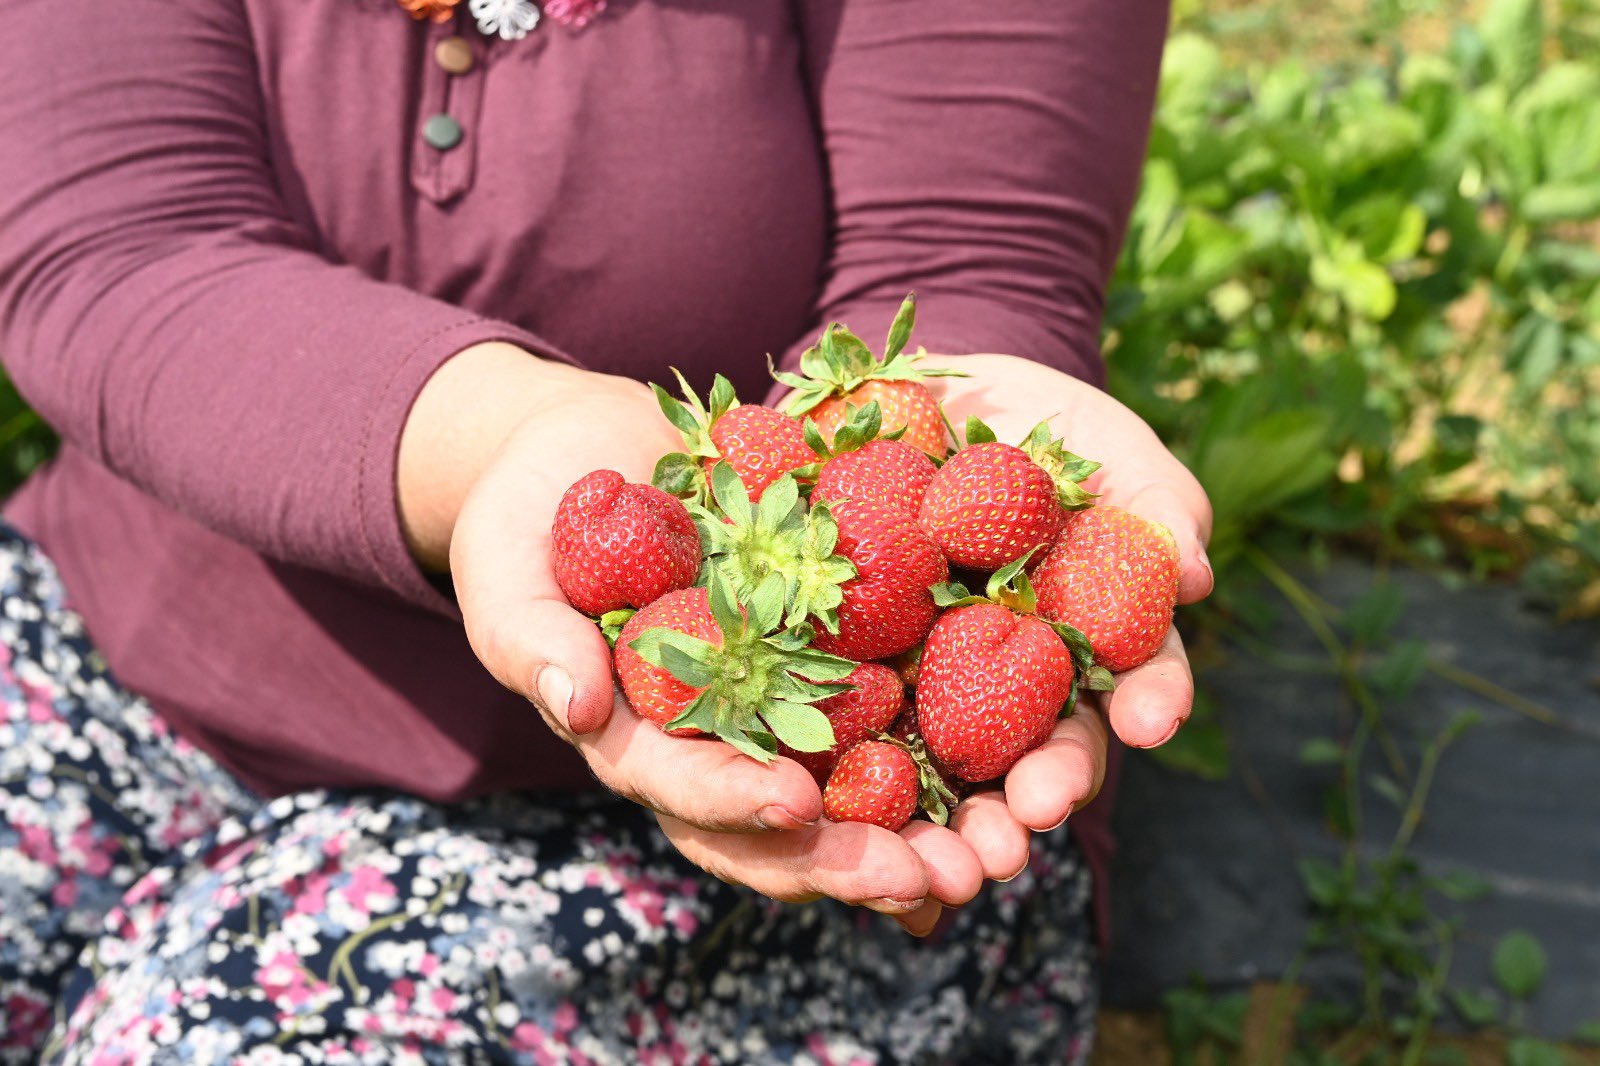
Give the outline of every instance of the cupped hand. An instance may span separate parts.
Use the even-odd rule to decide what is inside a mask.
[[[1177,540],[1180,558],[1179,603],[1193,603],[1210,593],[1213,581],[1205,549],[1211,526],[1211,507],[1199,483],[1136,414],[1101,390],[1040,364],[1007,355],[986,354],[928,358],[927,365],[957,368],[970,376],[929,381],[958,429],[973,414],[985,421],[1002,441],[1020,442],[1039,421],[1046,420],[1071,451],[1104,465],[1085,485],[1101,499],[1166,526]],[[1028,832],[1051,830],[1092,799],[1104,780],[1109,726],[1122,741],[1133,747],[1154,748],[1169,740],[1188,717],[1193,705],[1193,681],[1181,639],[1174,627],[1153,659],[1116,677],[1116,691],[1083,700],[1077,713],[1058,723],[1050,740],[1013,765],[999,789],[980,793],[962,802],[951,825],[978,855],[986,877],[1005,881],[1026,864]]]
[[[559,368],[549,374],[525,420],[505,436],[460,504],[449,542],[450,566],[470,642],[481,661],[502,684],[532,701],[551,727],[579,751],[604,786],[657,812],[665,833],[688,859],[720,878],[787,902],[829,897],[887,913],[920,932],[928,900],[959,905],[980,889],[984,869],[970,846],[953,831],[924,823],[895,834],[874,826],[825,822],[819,788],[802,766],[784,758],[765,766],[712,739],[672,737],[639,717],[613,689],[610,651],[594,623],[568,605],[555,582],[550,531],[558,500],[570,484],[596,468],[613,468],[633,482],[647,482],[659,456],[682,447],[647,388],[631,380]]]

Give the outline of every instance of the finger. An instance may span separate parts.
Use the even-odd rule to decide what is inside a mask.
[[[614,693],[610,649],[594,623],[561,600],[533,599],[517,604],[501,602],[473,615],[478,623],[468,622],[468,638],[477,657],[502,685],[537,704],[572,735],[590,733],[605,723],[611,712]]]
[[[1118,676],[1115,690],[1110,694],[1108,713],[1112,727],[1122,741],[1133,747],[1146,748],[1157,747],[1171,738],[1192,712],[1194,693],[1193,679],[1180,635],[1174,627],[1170,629],[1153,659]]]
[[[1007,774],[1004,783],[1005,800],[1011,814],[1019,823],[1037,831],[1048,831],[1059,826],[1072,812],[1088,803],[1098,791],[1104,779],[1107,742],[1106,726],[1100,713],[1089,701],[1082,701],[1071,717],[1058,722],[1049,740],[1020,759]]]
[[[950,826],[972,849],[979,861],[986,879],[1004,882],[1013,879],[1025,869],[1029,858],[1030,830],[1012,814],[1002,790],[988,790],[971,795],[958,804]]]
[[[956,906],[969,902],[981,889],[984,875],[982,865],[969,843],[950,829],[929,822],[915,821],[900,830],[900,837],[907,841],[920,858],[928,873],[930,894],[933,900]]]
[[[1130,491],[1120,487],[1115,476],[1108,477],[1104,485],[1108,500],[1151,521],[1159,523],[1171,531],[1177,543],[1180,566],[1178,602],[1194,603],[1211,593],[1214,580],[1205,545],[1209,539],[1212,517],[1209,500],[1193,475],[1168,454],[1155,473],[1161,480],[1141,482]]]
[[[821,792],[809,773],[795,761],[779,758],[765,765],[712,738],[672,736],[639,716],[620,696],[605,728],[575,741],[601,782],[620,795],[702,829],[721,832],[747,832],[798,829],[817,822],[823,814]]]
[[[910,934],[919,938],[928,936],[938,924],[945,910],[944,905],[935,900],[929,900],[915,911],[905,915],[892,916],[892,920]]]
[[[795,903],[825,897],[892,915],[912,914],[928,900],[929,875],[913,847],[899,836],[878,826],[856,823],[827,823],[793,832],[758,835],[708,832],[667,815],[659,819],[665,834],[688,860],[724,881],[744,885],[774,899]]]

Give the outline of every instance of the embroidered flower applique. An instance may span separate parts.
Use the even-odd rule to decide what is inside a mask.
[[[546,0],[544,7],[545,14],[556,22],[575,28],[582,28],[606,9],[606,0]]]
[[[469,8],[480,31],[487,36],[498,36],[507,41],[520,39],[539,24],[541,15],[540,8],[531,0],[469,0]]]

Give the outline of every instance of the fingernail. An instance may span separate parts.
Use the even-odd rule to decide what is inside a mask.
[[[1067,822],[1074,810],[1076,805],[1075,802],[1069,805],[1062,819],[1044,832],[1052,832],[1060,828]]]
[[[911,916],[894,919],[907,933],[918,938],[926,938],[931,934],[938,924],[942,911],[934,911],[931,915],[915,918]]]
[[[548,665],[541,668],[536,679],[536,689],[546,710],[558,716],[565,723],[568,719],[573,686],[570,676],[560,667]]]
[[[804,821],[785,808],[779,805],[767,805],[756,814],[756,821],[765,828],[776,830],[793,830],[815,825],[816,821]]]
[[[912,900],[900,900],[884,897],[867,900],[864,905],[869,909],[892,916],[909,913],[919,908],[926,902],[925,898],[919,898]]]
[[[1014,880],[1027,870],[1028,866],[1028,862],[1026,862],[1013,874],[1008,877],[995,879],[999,883],[1008,883]],[[1059,828],[1060,825],[1065,823],[1066,818],[1063,818],[1062,822],[1058,823],[1055,828]]]
[[[1173,724],[1165,736],[1158,741],[1147,745],[1140,745],[1138,746],[1147,749],[1159,747],[1171,740],[1186,721],[1186,718],[1178,718]]]

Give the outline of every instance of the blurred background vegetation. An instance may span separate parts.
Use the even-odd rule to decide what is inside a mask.
[[[1437,901],[1480,891],[1461,879],[1424,878],[1406,856],[1435,764],[1466,719],[1430,741],[1417,768],[1385,779],[1410,828],[1384,860],[1363,857],[1352,831],[1374,746],[1397,761],[1383,724],[1421,671],[1454,669],[1387,635],[1402,605],[1382,584],[1343,616],[1309,595],[1291,573],[1338,550],[1468,578],[1513,582],[1561,617],[1600,615],[1600,0],[1177,0],[1144,185],[1110,297],[1105,330],[1113,390],[1149,420],[1204,481],[1216,508],[1217,597],[1187,621],[1203,667],[1209,643],[1271,632],[1264,586],[1315,631],[1360,718],[1354,731],[1306,739],[1303,762],[1341,770],[1328,804],[1329,831],[1349,844],[1342,861],[1303,868],[1313,949],[1342,950],[1361,961],[1369,995],[1358,1014],[1288,995],[1299,1034],[1270,1060],[1308,1063],[1502,1061],[1521,1066],[1597,1060],[1574,1043],[1561,1048],[1518,1033],[1518,1005],[1536,993],[1545,969],[1539,944],[1511,933],[1495,950],[1495,997],[1450,987],[1451,919]],[[1174,989],[1161,1028],[1160,1062],[1236,1061],[1248,1004],[1238,993]],[[7,491],[53,451],[53,434],[0,379],[0,491]],[[1158,755],[1170,766],[1211,779],[1229,774],[1228,745],[1202,697],[1195,721]],[[1498,1032],[1492,1053],[1433,1040],[1436,1019]],[[1457,668],[1454,680],[1482,695],[1517,700]],[[1600,1026],[1573,1036],[1600,1041]]]
[[[1271,657],[1284,610],[1313,633],[1329,660],[1305,665],[1309,684],[1338,684],[1348,713],[1299,749],[1308,779],[1330,774],[1324,819],[1341,857],[1300,862],[1308,925],[1302,956],[1338,952],[1362,973],[1359,1002],[1308,995],[1291,973],[1266,988],[1173,988],[1155,1042],[1108,1038],[1101,1062],[1488,1063],[1535,1066],[1600,1062],[1600,1009],[1563,1044],[1536,1039],[1522,1028],[1523,1008],[1547,977],[1545,948],[1521,930],[1502,931],[1493,949],[1493,989],[1459,987],[1450,969],[1466,902],[1490,890],[1462,873],[1424,873],[1410,851],[1436,768],[1476,717],[1465,714],[1436,735],[1420,735],[1406,699],[1427,672],[1524,717],[1555,726],[1558,715],[1393,635],[1406,605],[1385,575],[1394,564],[1512,585],[1560,619],[1600,613],[1600,0],[1177,0],[1145,180],[1109,301],[1105,334],[1113,391],[1143,415],[1199,475],[1215,505],[1218,595],[1184,621],[1202,689],[1192,723],[1154,756],[1169,768],[1220,782],[1231,775],[1229,725],[1205,697],[1205,667],[1243,649]],[[1339,551],[1371,560],[1377,583],[1347,611],[1334,610],[1297,579]],[[1362,801],[1404,812],[1392,848],[1376,852],[1362,844]],[[1152,1019],[1107,1015],[1106,1036],[1125,1036]]]

